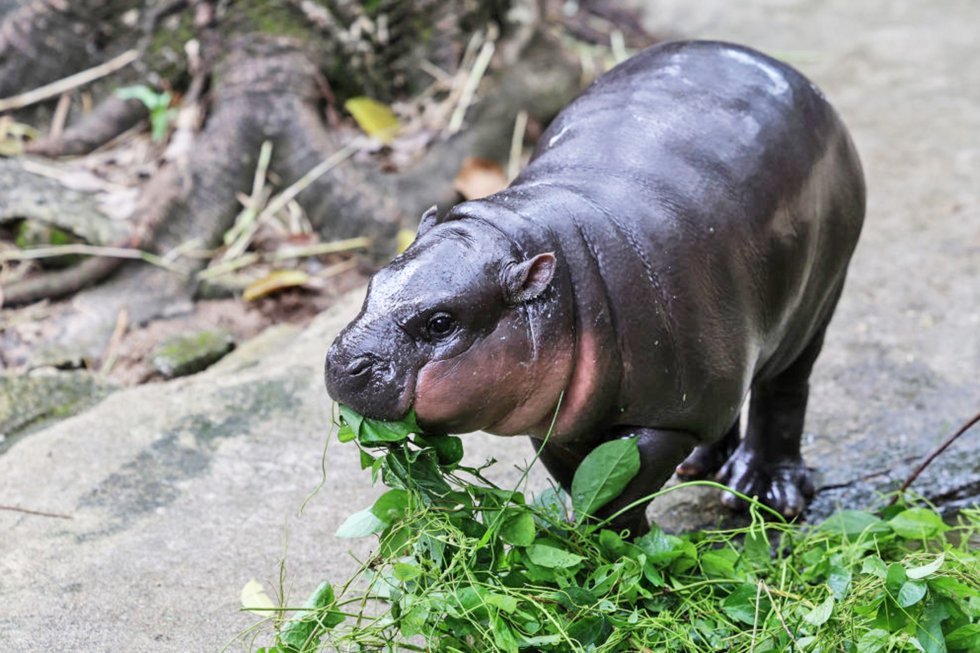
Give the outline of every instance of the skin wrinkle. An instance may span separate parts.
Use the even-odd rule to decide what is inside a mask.
[[[634,255],[640,261],[651,287],[656,291],[655,296],[662,322],[663,329],[652,338],[661,340],[667,349],[672,351],[675,347],[670,319],[670,299],[664,295],[662,285],[654,270],[649,258],[644,252],[634,232],[626,227],[607,209],[586,196],[579,190],[550,182],[543,182],[541,186],[550,186],[564,190],[577,197],[606,218],[616,231],[620,233]],[[585,234],[582,225],[576,225],[593,260],[598,276],[602,279],[606,298],[610,297],[610,289],[601,272],[596,249]],[[611,305],[607,300],[607,306],[613,325],[613,331],[621,336],[618,339],[620,352],[626,351],[626,345],[620,338],[625,337],[626,333],[617,327],[615,313]],[[620,354],[620,359],[623,363],[623,373],[620,384],[628,384],[632,375],[632,367],[626,358]],[[681,368],[679,382],[684,385],[684,374]],[[619,396],[629,395],[630,393],[622,391],[622,386],[618,392]],[[628,410],[628,406],[620,407]]]
[[[576,224],[575,228],[583,242],[590,257],[594,273],[602,285],[603,291],[604,308],[609,317],[611,329],[614,334],[620,334],[616,314],[609,300],[610,296],[610,289],[602,272],[602,268],[599,261],[600,257],[593,244],[580,224]],[[577,345],[584,346],[586,339],[586,333],[594,332],[594,329],[582,328],[579,332],[579,336],[576,340]],[[616,356],[620,367],[623,359],[622,344],[617,336],[616,342],[618,346]],[[621,374],[617,380],[616,395],[622,397],[622,387],[623,379]],[[575,372],[582,361],[580,354],[575,360],[576,367],[573,371],[572,381],[575,381]],[[579,324],[579,315],[576,314],[575,323]]]

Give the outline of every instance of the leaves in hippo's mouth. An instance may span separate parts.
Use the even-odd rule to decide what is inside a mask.
[[[387,421],[371,419],[363,416],[347,406],[339,405],[341,427],[338,433],[338,439],[342,442],[348,442],[356,439],[361,444],[365,446],[372,446],[404,442],[408,436],[412,434],[421,433],[413,410],[403,419],[399,421]]]
[[[462,440],[455,436],[440,434],[423,434],[413,411],[400,421],[383,421],[365,417],[348,407],[340,404],[340,427],[337,438],[342,442],[356,441],[361,448],[361,467],[372,469],[372,477],[376,480],[380,472],[385,483],[391,487],[409,490],[417,493],[430,505],[450,500],[452,491],[444,476],[456,470],[463,456]]]

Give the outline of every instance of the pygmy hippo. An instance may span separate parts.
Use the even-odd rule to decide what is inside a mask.
[[[800,513],[813,489],[799,450],[810,377],[864,220],[865,190],[859,159],[844,126],[818,88],[789,66],[745,47],[717,42],[674,42],[645,50],[603,75],[555,118],[541,139],[529,165],[507,189],[484,199],[464,202],[440,217],[434,209],[424,213],[415,243],[372,278],[361,313],[335,340],[327,357],[326,380],[330,396],[369,417],[397,421],[414,408],[421,427],[437,432],[486,431],[502,435],[530,434],[548,470],[567,490],[577,465],[595,446],[613,438],[636,437],[642,468],[621,496],[602,510],[607,515],[659,488],[675,470],[683,477],[712,476],[790,516]],[[647,530],[643,505],[624,513],[615,523],[637,535]],[[744,439],[739,428],[741,406],[752,391]],[[742,505],[733,494],[722,498],[732,508]]]

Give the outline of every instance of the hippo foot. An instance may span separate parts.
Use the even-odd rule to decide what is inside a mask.
[[[720,470],[731,457],[738,444],[737,438],[734,443],[723,440],[712,444],[699,446],[680,464],[676,467],[675,474],[683,480],[695,480],[711,478]]]
[[[813,496],[814,488],[807,469],[801,458],[777,463],[765,462],[765,455],[748,450],[742,444],[717,474],[717,480],[746,496],[755,497],[787,518],[796,517],[804,510],[807,500]],[[734,494],[725,491],[722,496],[722,504],[731,509],[742,511],[748,509],[748,503]]]

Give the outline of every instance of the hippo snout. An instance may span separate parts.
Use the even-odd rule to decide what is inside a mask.
[[[406,381],[398,371],[393,360],[370,352],[350,352],[339,342],[335,342],[328,351],[325,372],[327,391],[333,399],[368,417],[390,421],[399,420],[407,414],[411,403]]]

